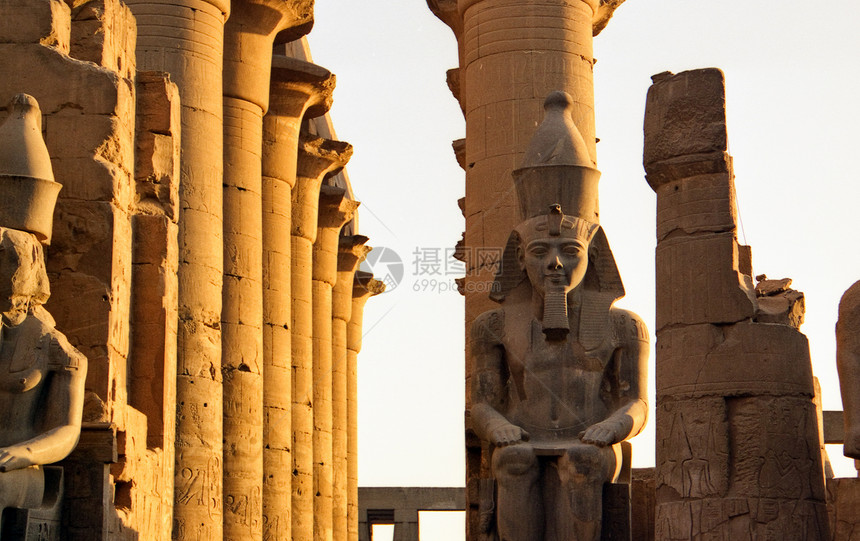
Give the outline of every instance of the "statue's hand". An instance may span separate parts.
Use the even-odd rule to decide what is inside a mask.
[[[526,431],[517,426],[510,424],[506,424],[491,431],[490,436],[490,442],[497,446],[505,446],[529,440],[530,436]]]
[[[596,445],[600,447],[604,447],[621,441],[626,435],[624,423],[620,421],[609,419],[591,426],[580,435],[580,439],[585,443]]]
[[[5,472],[25,468],[34,465],[31,453],[26,447],[10,446],[11,447],[0,448],[0,472]]]

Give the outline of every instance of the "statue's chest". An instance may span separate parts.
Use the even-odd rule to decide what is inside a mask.
[[[47,367],[39,333],[35,333],[25,325],[15,327],[6,327],[0,330],[0,392],[16,394],[24,393],[37,387],[44,377]]]
[[[590,375],[602,377],[613,351],[610,343],[587,352],[572,334],[566,340],[548,341],[537,322],[532,321],[518,330],[519,340],[510,340],[505,344],[508,355],[509,366],[515,371],[522,371],[533,376],[544,374],[557,375],[574,372],[586,377]],[[511,329],[507,329],[506,337],[511,337]]]

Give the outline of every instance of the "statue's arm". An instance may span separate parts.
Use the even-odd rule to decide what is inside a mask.
[[[471,389],[472,396],[471,417],[474,430],[481,439],[497,445],[511,444],[529,438],[525,431],[509,422],[501,412],[507,397],[507,368],[505,364],[504,351],[501,339],[504,324],[502,310],[493,310],[480,315],[473,324],[471,330],[471,349],[474,366]]]
[[[614,352],[609,378],[612,385],[613,402],[618,406],[607,419],[588,428],[581,437],[583,441],[601,446],[614,444],[628,439],[640,433],[646,422],[648,409],[647,396],[647,367],[649,351],[648,332],[644,322],[636,314],[623,310],[613,309],[612,318],[621,339],[620,347]]]
[[[47,388],[44,401],[44,407],[37,422],[38,435],[26,441],[0,449],[0,471],[7,471],[37,465],[54,463],[68,456],[77,444],[79,438],[84,398],[87,363],[85,357],[67,342],[66,338],[55,331],[49,336],[49,371],[46,375]]]

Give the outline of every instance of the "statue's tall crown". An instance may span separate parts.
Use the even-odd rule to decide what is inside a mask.
[[[54,180],[50,159],[41,131],[41,112],[35,98],[26,94],[17,94],[7,106],[8,116],[0,126],[0,226],[32,233],[44,244],[50,244],[54,208],[61,185]]]
[[[512,172],[519,200],[523,220],[546,215],[551,206],[560,205],[563,213],[568,216],[576,216],[594,224],[599,223],[598,198],[598,184],[600,173],[595,167],[582,136],[571,118],[573,99],[566,92],[554,91],[546,99],[544,105],[546,113],[543,121],[535,133],[526,152],[522,167]]]

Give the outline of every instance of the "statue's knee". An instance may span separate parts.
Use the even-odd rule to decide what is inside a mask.
[[[532,447],[526,444],[517,444],[498,448],[494,451],[492,462],[493,466],[493,470],[497,478],[508,476],[521,476],[531,472],[536,472],[537,468],[537,458]]]
[[[603,482],[610,476],[615,466],[614,455],[611,448],[603,448],[592,445],[578,445],[568,449],[563,458],[563,466],[577,479]]]

